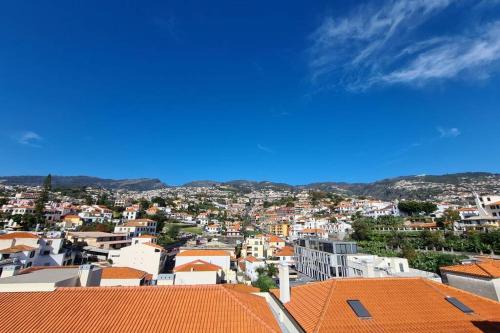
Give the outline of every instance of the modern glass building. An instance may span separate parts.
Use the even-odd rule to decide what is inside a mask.
[[[316,280],[324,280],[336,277],[348,277],[347,254],[356,254],[358,250],[356,242],[349,242],[309,238],[297,240],[294,246],[294,254],[296,258],[296,270]]]

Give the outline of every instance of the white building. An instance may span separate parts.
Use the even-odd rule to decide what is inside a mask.
[[[111,259],[113,267],[130,267],[135,269],[144,271],[152,275],[154,281],[163,268],[166,260],[166,251],[160,245],[156,244],[156,237],[152,236],[140,236],[132,238],[132,245],[120,248],[119,250],[110,250],[108,258]]]
[[[122,212],[122,216],[127,220],[136,220],[139,216],[140,209],[139,205],[134,205],[129,207],[128,207]]]
[[[212,224],[210,224],[206,225],[205,229],[208,233],[213,234],[218,234],[220,233],[222,229],[220,224],[214,223]]]
[[[128,237],[136,237],[140,235],[147,234],[156,234],[157,222],[153,220],[147,219],[137,219],[135,220],[130,220],[125,223],[121,225],[117,225],[114,229],[114,233],[124,233],[128,235]]]
[[[235,272],[231,270],[231,266],[230,253],[224,250],[198,249],[183,250],[181,249],[179,255],[178,253],[175,259],[175,268],[180,266],[197,260],[201,260],[210,264],[216,265],[222,268],[222,275],[221,279],[230,282],[236,281],[236,276]]]
[[[257,280],[259,276],[258,272],[257,274],[257,269],[260,268],[265,268],[266,265],[264,261],[256,258],[252,256],[249,256],[244,259],[245,261],[245,275],[253,282]]]
[[[194,261],[183,264],[175,267],[174,272],[175,272],[175,276],[174,285],[198,285],[215,284],[220,283],[222,276],[222,267],[198,259]]]
[[[39,237],[33,233],[25,232],[14,232],[0,235],[0,262],[5,262],[5,264],[13,264],[18,265],[22,268],[25,268],[33,266],[40,252]]]
[[[148,278],[150,275],[144,271],[128,267],[102,267],[102,273],[100,282],[100,286],[138,286],[148,284],[149,280]]]
[[[385,277],[424,277],[440,283],[441,279],[438,274],[433,273],[410,268],[408,264],[408,260],[406,258],[392,257],[380,257],[376,255],[362,254],[351,254],[347,256],[348,277],[382,278]]]
[[[441,267],[441,270],[443,282],[453,287],[457,288],[485,297],[492,299],[496,301],[500,301],[500,260],[487,260],[469,264]]]

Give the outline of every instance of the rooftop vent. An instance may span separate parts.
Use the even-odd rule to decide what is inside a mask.
[[[474,313],[474,311],[470,308],[454,297],[453,297],[448,296],[444,298],[450,303],[463,312],[469,314]]]
[[[356,300],[347,300],[347,302],[351,308],[359,318],[364,319],[370,319],[371,317],[370,313],[368,311],[361,302],[362,301]]]

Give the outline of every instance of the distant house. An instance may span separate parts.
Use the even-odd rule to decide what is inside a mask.
[[[83,224],[83,221],[81,217],[77,215],[71,214],[63,216],[62,221],[57,225],[63,229],[70,230],[74,230],[79,227]]]
[[[113,250],[109,252],[109,259],[112,261],[113,267],[130,267],[135,269],[144,271],[151,275],[155,281],[158,275],[162,271],[165,264],[166,256],[166,252],[164,248],[157,244],[156,236],[146,235],[136,237],[132,238],[132,245],[124,247],[117,250]]]
[[[294,251],[293,247],[289,246],[285,246],[275,253],[275,256],[279,258],[280,261],[283,261],[289,264],[290,265],[294,264],[295,262],[293,258],[294,256]]]
[[[205,230],[209,233],[214,234],[218,234],[220,233],[222,229],[220,224],[214,223],[206,225]]]
[[[139,205],[131,205],[133,206],[126,207],[124,211],[122,212],[122,216],[127,220],[136,220],[139,216],[140,209]]]
[[[252,282],[257,280],[259,276],[258,272],[257,274],[257,269],[260,268],[265,268],[266,265],[264,261],[256,258],[252,256],[248,256],[244,259],[245,261],[245,273],[246,275]]]
[[[210,264],[216,265],[222,268],[222,274],[221,279],[228,281],[235,281],[236,276],[234,271],[231,270],[231,256],[229,252],[224,250],[200,249],[192,249],[188,250],[183,250],[176,256],[175,261],[176,261],[175,266],[176,268],[180,266],[197,260],[201,260]]]
[[[444,283],[448,284],[453,287],[457,288],[485,297],[498,301],[500,301],[500,260],[485,260],[474,263],[441,267],[442,278]]]
[[[136,269],[129,267],[103,267],[100,282],[100,286],[138,286],[148,284],[152,276],[146,272],[141,270]]]
[[[222,267],[207,262],[199,259],[174,267],[175,276],[174,285],[196,285],[215,284],[220,283],[222,276]]]
[[[157,222],[153,220],[147,219],[137,219],[135,220],[130,220],[121,225],[117,225],[114,229],[114,233],[124,233],[131,237],[136,237],[142,234],[155,234],[156,232]]]

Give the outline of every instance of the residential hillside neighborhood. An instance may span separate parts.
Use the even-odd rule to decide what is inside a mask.
[[[239,189],[222,183],[198,183],[194,186],[166,187],[144,191],[98,187],[56,187],[50,174],[35,186],[0,184],[0,302],[7,305],[1,316],[6,328],[35,301],[60,310],[48,317],[33,312],[33,318],[42,332],[71,330],[70,323],[60,324],[56,317],[76,314],[89,316],[97,332],[111,324],[135,332],[144,320],[150,321],[152,331],[191,331],[195,330],[271,332],[362,331],[400,331],[404,326],[428,332],[484,331],[493,332],[500,330],[500,190],[497,184],[470,185],[455,193],[451,187],[440,200],[418,200],[413,197],[389,200],[377,197],[306,188],[269,188]],[[135,320],[122,321],[123,305],[135,307]],[[168,316],[152,315],[168,307]],[[110,310],[105,318],[98,316],[104,309]],[[397,186],[411,186],[399,181]],[[420,188],[412,184],[413,192]]]

